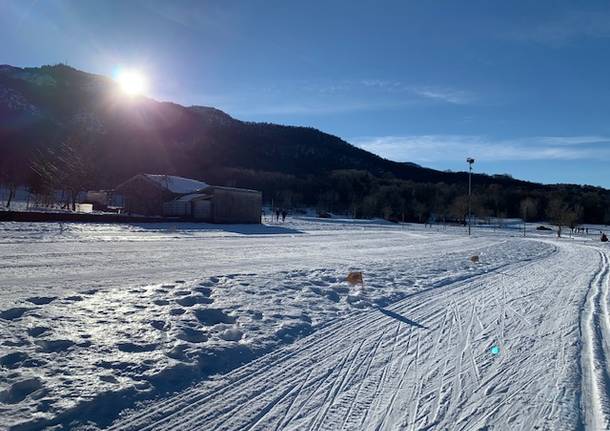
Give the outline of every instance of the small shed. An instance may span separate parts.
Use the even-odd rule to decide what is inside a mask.
[[[205,191],[211,194],[210,221],[214,223],[252,223],[257,224],[261,223],[262,199],[262,193],[254,190],[216,186],[212,186]]]
[[[163,205],[164,215],[169,216],[175,216],[188,217],[198,221],[226,224],[257,224],[261,222],[262,200],[262,194],[257,191],[237,188],[217,186],[210,186],[196,193],[181,196]]]

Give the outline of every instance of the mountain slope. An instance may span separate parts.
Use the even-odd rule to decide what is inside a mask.
[[[112,188],[127,178],[139,173],[173,174],[198,179],[213,184],[262,189],[265,201],[286,207],[315,206],[326,211],[348,212],[359,217],[382,216],[386,218],[423,221],[431,217],[464,221],[467,210],[466,194],[467,174],[433,170],[413,164],[389,161],[350,144],[337,137],[312,128],[240,121],[217,109],[200,106],[185,107],[174,103],[157,101],[144,97],[126,97],[112,79],[83,72],[64,65],[21,68],[4,65],[0,70],[0,183],[28,184],[40,193],[48,193],[41,178],[31,173],[32,160],[56,160],[68,141],[77,146],[86,163],[78,185],[81,189]],[[472,204],[474,213],[482,217],[519,217],[524,199],[531,199],[529,217],[549,217],[560,224],[569,225],[579,221],[594,223],[610,222],[610,192],[602,188],[572,185],[544,185],[517,180],[505,175],[478,175],[474,176]],[[67,190],[76,187],[55,181],[53,188]]]
[[[217,166],[279,172],[298,176],[322,174],[336,169],[363,169],[377,176],[388,174],[401,179],[431,182],[455,182],[464,180],[464,173],[445,173],[411,164],[388,161],[347,143],[339,138],[312,128],[241,122],[214,108],[196,106],[188,107],[141,97],[130,99],[119,93],[115,83],[107,78],[82,72],[64,65],[35,68],[18,68],[0,65],[0,134],[3,150],[13,155],[19,166],[26,167],[30,156],[35,149],[56,145],[68,135],[86,133],[89,140],[95,142],[95,154],[101,171],[106,173],[100,180],[106,183],[109,179],[124,178],[143,171],[178,174],[205,179],[206,171]]]

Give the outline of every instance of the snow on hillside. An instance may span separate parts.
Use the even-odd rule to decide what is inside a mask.
[[[32,224],[0,223],[0,288],[3,292],[0,314],[0,428],[36,429],[56,424],[71,427],[88,422],[87,429],[107,427],[124,408],[133,408],[138,401],[160,399],[133,411],[114,424],[118,429],[189,429],[300,428],[395,429],[399,422],[411,418],[414,429],[458,419],[469,425],[486,423],[483,415],[501,411],[502,393],[512,396],[513,385],[533,384],[522,365],[544,358],[527,353],[539,347],[540,355],[574,355],[574,349],[557,354],[556,344],[544,344],[537,331],[556,332],[547,320],[560,314],[544,314],[567,293],[565,326],[579,317],[571,307],[587,292],[582,285],[596,265],[595,249],[564,240],[553,243],[486,233],[467,238],[462,229],[434,230],[375,222],[298,219],[284,225],[263,226],[159,225]],[[571,291],[548,283],[556,268],[565,267],[567,278],[580,256],[585,257]],[[494,343],[515,352],[491,363],[486,351]],[[347,271],[364,271],[364,286],[345,283]],[[469,401],[478,384],[484,388],[489,400]],[[555,372],[558,384],[571,378],[565,364]],[[220,394],[217,402],[197,403],[211,393]],[[552,376],[543,373],[539,385],[550,384]],[[574,395],[573,381],[562,393]],[[269,374],[265,384],[251,379]],[[468,259],[474,254],[481,258],[477,265]],[[475,374],[463,374],[472,372],[471,361],[478,363]],[[555,416],[566,419],[564,406]],[[455,384],[462,385],[462,394],[455,392]],[[381,410],[393,414],[384,419]],[[398,378],[408,372],[409,380]]]

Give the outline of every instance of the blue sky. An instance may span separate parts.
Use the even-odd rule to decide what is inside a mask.
[[[464,170],[467,155],[476,158],[475,170],[490,173],[508,173],[516,177],[549,183],[560,182],[585,183],[610,187],[610,2],[514,1],[257,1],[62,1],[0,0],[0,62],[22,67],[65,62],[82,70],[111,76],[116,67],[136,67],[149,77],[151,97],[180,103],[214,106],[240,119],[316,127],[390,159],[413,162],[440,169]]]

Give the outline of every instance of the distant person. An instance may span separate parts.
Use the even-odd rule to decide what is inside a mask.
[[[278,209],[280,208],[276,209],[275,213],[276,217],[276,221],[279,222],[280,214],[280,209]]]
[[[602,233],[601,238],[601,242],[608,242],[608,238],[605,233]]]
[[[282,221],[284,224],[287,214],[288,214],[286,210],[285,209],[281,212],[282,217]]]

